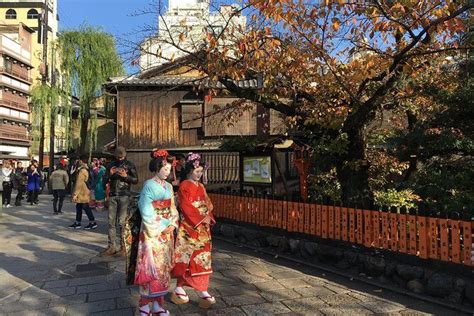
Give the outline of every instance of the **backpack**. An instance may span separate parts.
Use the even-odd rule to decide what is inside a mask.
[[[86,185],[89,190],[95,190],[98,180],[98,175],[91,169],[93,168],[89,168],[88,171],[88,180],[86,181]]]

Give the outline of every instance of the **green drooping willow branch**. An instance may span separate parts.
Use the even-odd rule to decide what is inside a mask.
[[[81,132],[79,140],[79,152],[84,153],[86,149],[87,138],[89,140],[88,149],[90,153],[97,140],[97,128],[96,115],[91,115],[91,109],[95,109],[98,98],[101,94],[101,85],[106,82],[108,78],[120,75],[124,73],[122,61],[117,51],[114,38],[100,29],[87,26],[82,26],[77,30],[71,30],[63,32],[58,41],[60,60],[60,69],[63,79],[64,85],[63,89],[67,94],[78,98],[80,130]],[[87,135],[91,135],[90,139]]]
[[[31,102],[33,105],[33,112],[32,110],[33,118],[33,129],[33,140],[38,141],[39,139],[37,133],[37,129],[41,124],[42,119],[51,122],[51,119],[56,119],[59,113],[60,109],[58,102],[63,99],[63,95],[62,91],[58,87],[45,84],[36,84],[31,91]],[[65,106],[65,110],[67,113],[67,106]]]

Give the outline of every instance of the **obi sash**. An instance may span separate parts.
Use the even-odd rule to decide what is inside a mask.
[[[169,217],[171,213],[171,208],[170,210],[171,204],[171,199],[167,199],[169,200],[154,200],[152,203],[152,205],[157,215],[167,218]]]

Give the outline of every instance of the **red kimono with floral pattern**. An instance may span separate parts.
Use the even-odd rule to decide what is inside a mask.
[[[208,288],[210,276],[212,272],[211,263],[211,250],[212,250],[210,226],[216,222],[212,213],[213,207],[204,187],[202,184],[196,184],[188,180],[181,182],[178,193],[178,203],[180,210],[180,221],[175,248],[175,266],[172,273],[177,277],[178,286],[189,286],[199,291],[204,291]],[[211,225],[202,222],[206,217],[210,218]]]

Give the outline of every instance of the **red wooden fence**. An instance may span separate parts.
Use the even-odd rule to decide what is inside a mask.
[[[400,214],[393,212],[385,212],[306,203],[272,200],[211,193],[209,195],[214,205],[214,212],[217,217],[255,224],[264,227],[280,228],[292,232],[304,233],[327,239],[341,240],[362,245],[366,247],[380,248],[402,253],[414,255],[424,259],[435,259],[469,266],[473,265],[471,254],[473,240],[474,222],[421,216],[410,214]]]

